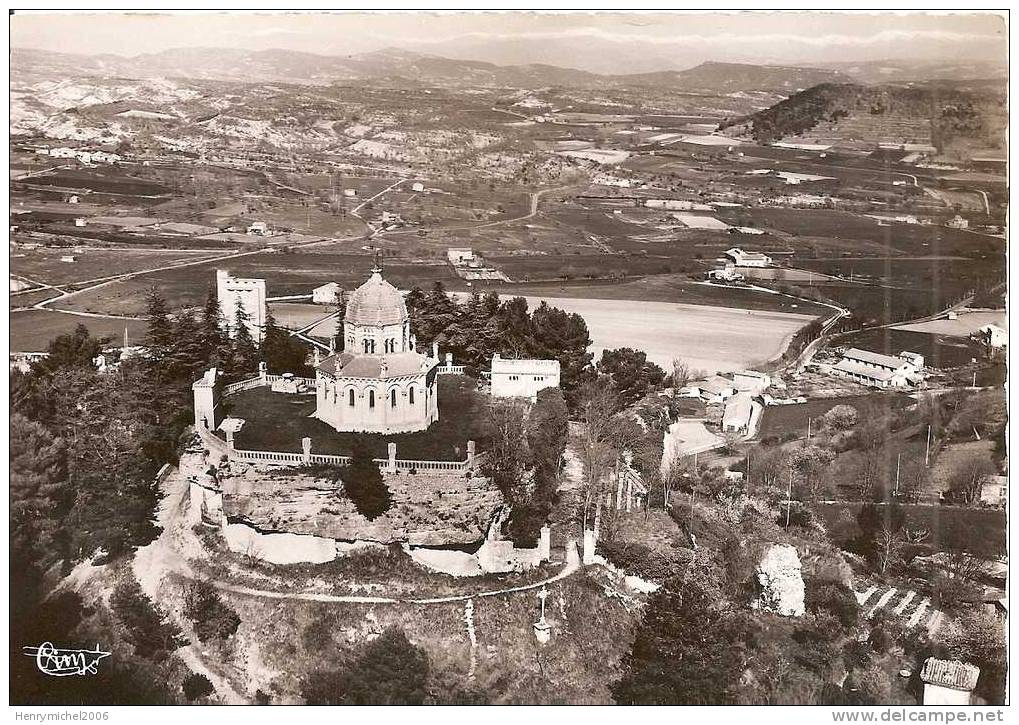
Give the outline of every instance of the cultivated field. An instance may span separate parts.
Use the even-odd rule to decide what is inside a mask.
[[[125,326],[128,330],[130,344],[137,344],[141,342],[147,328],[145,320],[127,320],[114,318],[86,317],[34,309],[26,311],[11,313],[9,317],[10,327],[10,351],[31,352],[45,351],[48,345],[55,337],[72,332],[79,323],[85,325],[93,336],[109,337],[116,346],[122,342]]]
[[[675,303],[548,297],[527,297],[529,305],[533,310],[543,300],[570,313],[578,313],[586,320],[592,340],[591,349],[597,360],[605,348],[629,347],[645,351],[649,359],[668,369],[673,358],[680,357],[697,370],[726,372],[759,365],[781,354],[795,333],[814,318],[810,315]]]
[[[972,312],[959,314],[957,320],[941,319],[921,323],[898,326],[894,329],[923,333],[963,337],[967,337],[981,327],[989,324],[993,324],[1007,329],[1007,318],[1004,311],[988,311],[986,312]]]

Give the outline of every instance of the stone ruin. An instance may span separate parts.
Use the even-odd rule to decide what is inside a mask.
[[[805,588],[801,572],[801,563],[795,547],[788,544],[772,544],[764,553],[755,570],[755,575],[759,593],[753,604],[754,608],[784,616],[802,616],[805,612],[804,596]]]

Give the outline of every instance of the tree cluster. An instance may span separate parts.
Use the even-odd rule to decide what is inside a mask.
[[[531,312],[525,299],[519,296],[502,302],[494,291],[481,296],[477,291],[461,303],[447,293],[442,283],[437,281],[427,293],[416,287],[407,295],[406,301],[411,318],[411,325],[419,346],[425,347],[437,341],[442,349],[453,353],[455,359],[474,371],[489,369],[494,353],[513,358],[557,359],[561,366],[561,385],[568,401],[590,373],[591,354],[586,351],[591,339],[586,324],[580,315],[567,313],[544,302]]]
[[[428,654],[420,647],[410,642],[400,628],[388,628],[377,638],[364,645],[348,665],[342,669],[313,671],[306,676],[301,685],[302,695],[308,705],[420,705],[425,703],[428,696],[426,686],[429,670]]]
[[[535,547],[542,526],[546,523],[554,505],[568,434],[567,408],[561,391],[556,387],[539,391],[535,404],[528,406],[518,400],[496,400],[490,405],[488,419],[490,449],[483,465],[483,473],[493,481],[511,508],[507,526],[509,537],[516,545]]]

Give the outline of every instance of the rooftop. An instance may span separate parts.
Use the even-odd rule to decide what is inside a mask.
[[[892,379],[896,375],[893,371],[883,368],[875,368],[850,359],[843,359],[833,366],[835,370],[849,374],[884,382]]]
[[[976,686],[980,671],[977,666],[956,660],[942,660],[931,657],[926,660],[921,672],[921,679],[926,683],[964,691],[972,691]]]
[[[437,362],[419,353],[410,351],[383,355],[356,355],[349,352],[343,352],[329,356],[322,360],[315,368],[335,378],[367,378],[386,379],[419,374],[432,368]]]
[[[397,288],[383,278],[380,270],[376,268],[368,280],[354,291],[349,298],[344,319],[347,324],[375,326],[403,324],[408,318],[408,312],[402,295]]]
[[[870,351],[854,348],[850,348],[842,355],[846,359],[893,369],[897,369],[903,366],[907,362],[900,358]]]

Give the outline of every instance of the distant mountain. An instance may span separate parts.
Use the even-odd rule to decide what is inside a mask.
[[[1008,67],[1005,63],[985,61],[972,61],[962,58],[935,62],[925,61],[887,60],[847,63],[819,64],[823,67],[841,72],[861,83],[872,84],[913,82],[918,83],[937,81],[963,81],[994,82],[1001,86],[1008,78]]]
[[[791,93],[823,83],[848,83],[853,79],[837,70],[801,67],[758,65],[735,63],[705,62],[695,67],[681,71],[666,71],[616,77],[619,81],[636,85],[657,85],[689,90],[702,90],[720,92],[766,91]]]
[[[450,86],[478,86],[528,88],[552,86],[591,88],[642,86],[681,90],[717,92],[762,91],[789,93],[823,82],[843,82],[851,79],[837,71],[823,69],[708,62],[687,70],[618,75],[603,75],[546,64],[498,65],[481,61],[459,60],[398,49],[387,49],[349,56],[316,54],[285,50],[246,51],[241,49],[181,48],[127,58],[113,55],[84,56],[25,49],[12,50],[12,67],[14,74],[67,75],[97,75],[141,79],[159,77],[250,82],[285,82],[311,84],[375,81],[396,85],[415,84]]]

